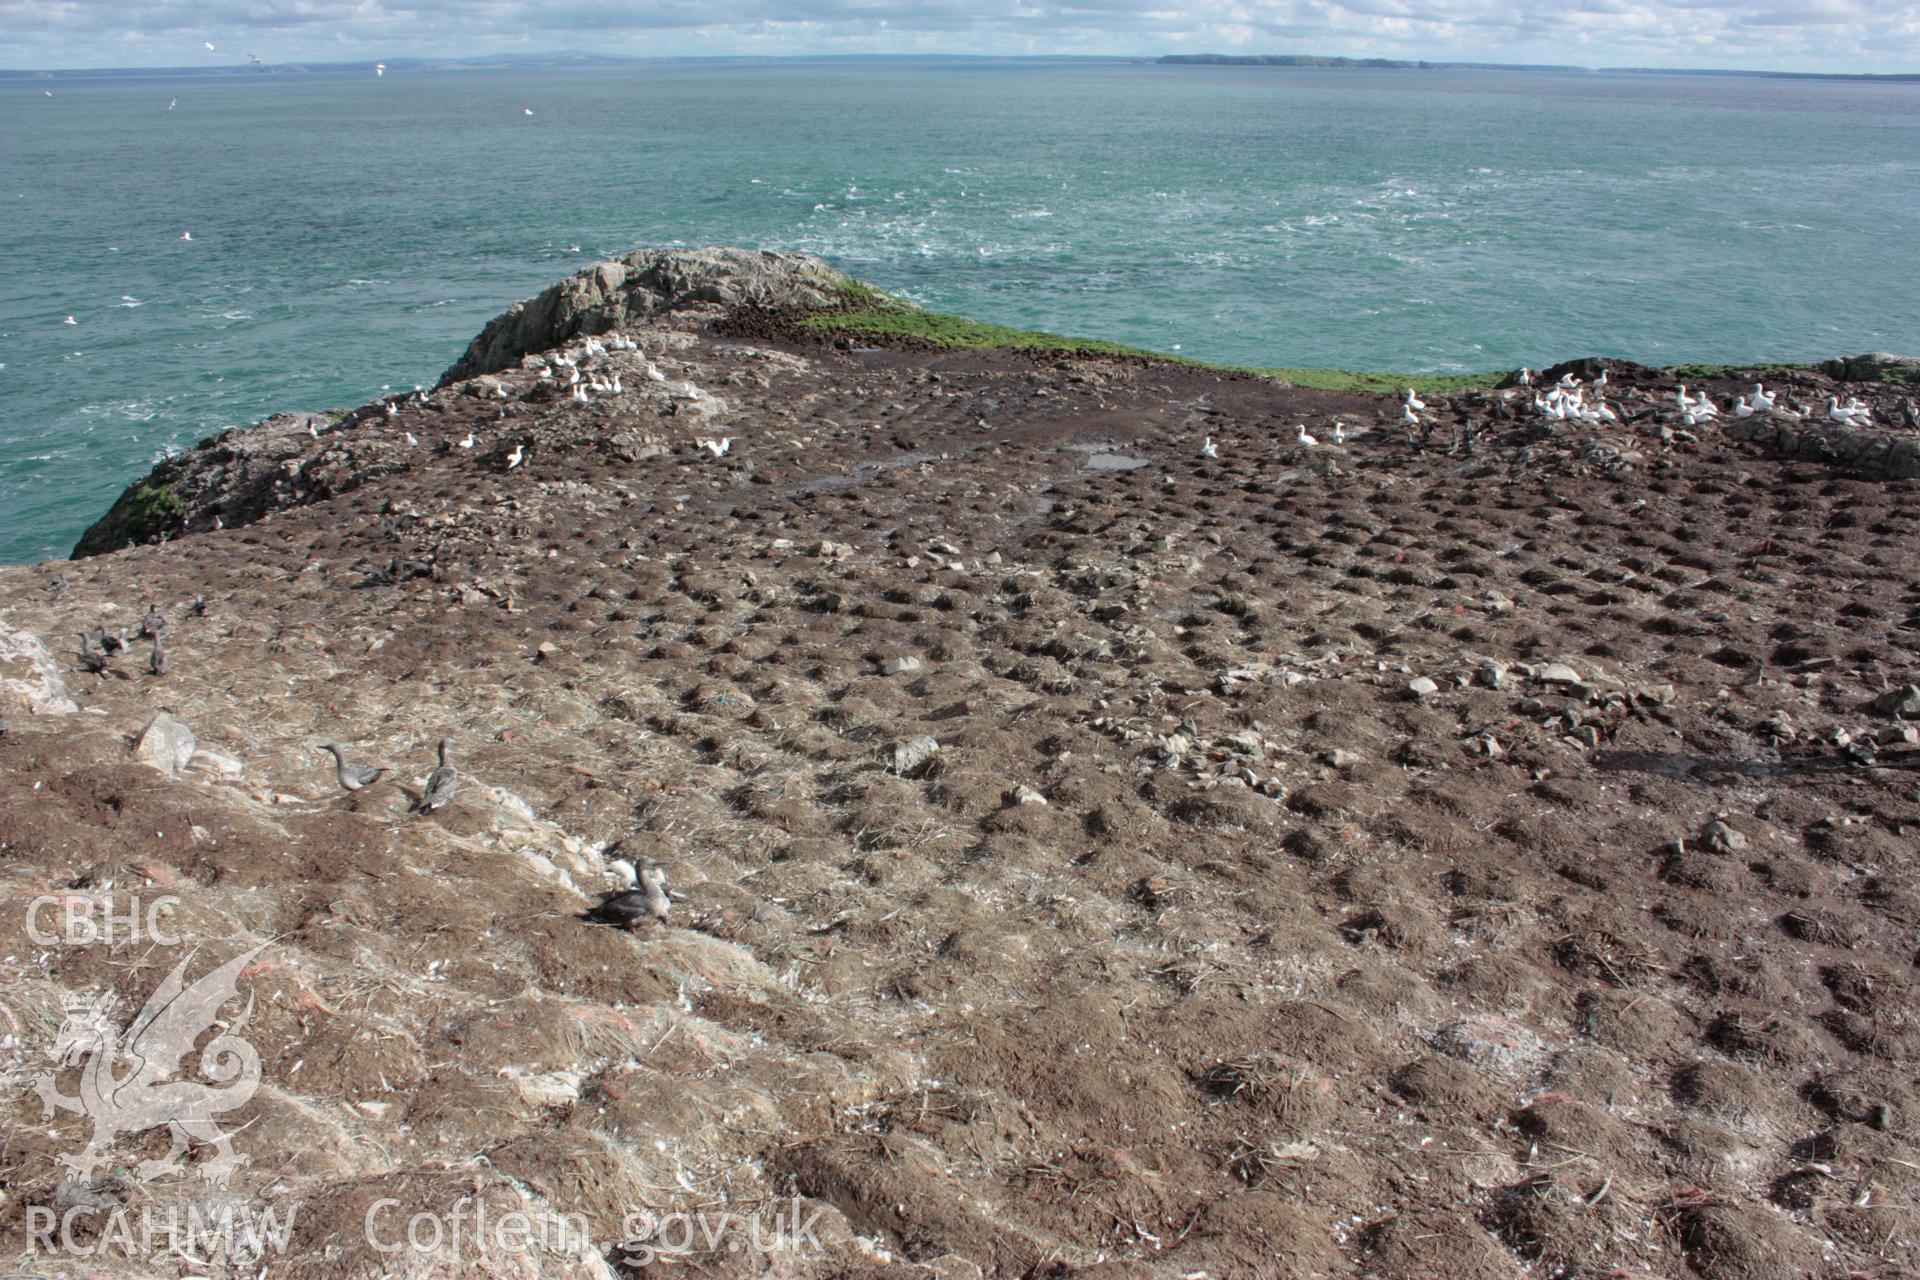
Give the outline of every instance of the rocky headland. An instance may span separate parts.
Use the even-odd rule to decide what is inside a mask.
[[[493,321],[432,390],[337,413],[292,413],[206,441],[131,488],[66,562],[0,570],[0,1070],[0,1257],[43,1275],[963,1277],[1886,1276],[1920,1272],[1920,844],[1920,433],[1911,362],[1868,356],[1800,370],[1661,371],[1601,360],[1407,401],[1117,353],[951,347],[832,322],[871,294],[804,254],[652,250],[593,267]],[[279,1216],[279,1241],[117,1246],[112,1224],[135,1210]],[[240,956],[232,997],[169,1021],[165,994]],[[570,1225],[534,1248],[470,1226],[514,1212]],[[207,1091],[252,1055],[254,1089],[206,1128]],[[1547,416],[1535,404],[1565,376],[1610,417]],[[165,1069],[97,1070],[178,1022]],[[671,898],[585,918],[642,871]],[[349,791],[324,743],[385,774]],[[450,798],[428,779],[442,738],[458,780]],[[1735,416],[1757,380],[1775,407]],[[1681,380],[1719,412],[1683,408]]]

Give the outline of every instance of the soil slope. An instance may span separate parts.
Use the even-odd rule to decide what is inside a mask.
[[[1919,733],[1920,515],[1914,479],[1887,479],[1905,390],[1797,374],[1779,404],[1858,392],[1892,442],[1872,459],[1820,455],[1800,426],[1681,422],[1670,382],[1623,366],[1609,375],[1619,423],[1543,422],[1519,390],[1433,398],[1411,431],[1399,402],[1152,362],[810,344],[777,316],[698,298],[563,349],[339,419],[288,418],[180,464],[227,480],[195,489],[188,536],[79,561],[0,571],[1,1063],[13,1078],[0,1119],[0,1251],[34,1274],[960,1277],[1891,1276],[1920,1273]],[[72,1173],[94,1119],[44,1108],[34,1085],[76,1041],[78,996],[116,994],[120,1029],[191,951],[187,977],[258,947],[225,1014],[260,1057],[259,1092],[219,1121],[244,1163],[216,1188],[211,1145],[171,1157],[164,1127],[121,1133],[106,1165]],[[119,1207],[232,1205],[294,1215],[285,1250],[25,1256],[32,1208],[80,1203],[100,1222]],[[443,1214],[461,1200],[583,1218],[585,1247],[519,1253],[494,1241],[383,1253],[364,1228],[373,1205]],[[95,912],[170,894],[178,937],[44,944],[43,897]],[[676,898],[667,921],[625,932],[579,918],[620,876],[614,860],[660,865]],[[79,669],[77,631],[137,631],[151,601],[167,617],[165,675],[138,638],[99,675]],[[163,709],[198,739],[184,769],[146,763],[133,744]],[[450,805],[409,814],[442,737],[463,779]],[[647,1226],[740,1215],[678,1252],[648,1252]],[[318,742],[391,770],[349,795]],[[776,1244],[770,1223],[797,1206],[810,1231]]]

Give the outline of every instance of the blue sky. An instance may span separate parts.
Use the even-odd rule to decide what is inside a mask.
[[[1868,0],[1447,0],[1074,0],[1070,3],[1021,0],[755,0],[718,4],[687,0],[477,0],[0,0],[0,66],[37,68],[241,63],[256,53],[268,62],[348,60],[580,49],[646,55],[917,53],[1155,55],[1168,52],[1291,53],[1619,65],[1879,72],[1920,72],[1920,5]]]

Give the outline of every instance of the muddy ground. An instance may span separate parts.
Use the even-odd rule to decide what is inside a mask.
[[[1620,425],[1539,424],[1516,392],[1435,398],[1412,434],[1397,402],[1155,364],[817,345],[696,310],[639,330],[590,376],[623,370],[623,390],[578,403],[524,369],[284,436],[285,469],[260,519],[94,559],[0,571],[0,873],[10,1089],[0,1141],[0,1250],[30,1274],[963,1277],[1891,1277],[1920,1273],[1920,867],[1920,692],[1920,489],[1676,423],[1669,383],[1626,369],[1614,380]],[[260,1091],[222,1121],[245,1164],[215,1191],[204,1145],[168,1162],[162,1128],[122,1134],[109,1165],[70,1177],[93,1123],[36,1095],[73,996],[117,992],[124,1025],[189,950],[189,975],[262,945],[225,1014],[259,1053]],[[25,1256],[31,1206],[233,1204],[297,1213],[284,1250]],[[440,1212],[460,1200],[584,1216],[585,1248],[381,1253],[365,1236],[370,1204]],[[118,906],[168,893],[181,942],[39,943],[26,904],[49,894]],[[659,863],[676,897],[669,921],[626,932],[578,918],[614,882],[610,860]],[[100,675],[78,669],[75,631],[136,629],[151,600],[167,617],[168,671],[151,676],[142,639]],[[130,743],[162,708],[193,729],[202,752],[178,775],[136,761]],[[427,817],[407,813],[443,736],[464,779],[452,804]],[[732,1212],[717,1238],[650,1254],[642,1224]],[[349,796],[314,743],[332,738],[391,772]],[[741,1226],[788,1210],[796,1196],[810,1233],[767,1249]],[[1810,374],[1783,395],[1816,407],[1828,387]],[[1896,390],[1852,387],[1897,422]]]

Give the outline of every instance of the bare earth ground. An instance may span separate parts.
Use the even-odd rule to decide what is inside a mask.
[[[0,1252],[32,1275],[939,1277],[1898,1276],[1920,1273],[1919,749],[1901,716],[1920,623],[1917,485],[1777,456],[1713,426],[1675,435],[1667,384],[1620,395],[1640,416],[1612,429],[1489,421],[1497,392],[1436,401],[1426,448],[1404,439],[1395,402],[1148,363],[810,346],[697,309],[631,332],[622,393],[574,406],[519,369],[281,441],[290,460],[266,519],[94,559],[0,571],[0,955],[9,1088],[0,1141]],[[122,1023],[193,948],[189,976],[264,943],[240,984],[264,1079],[249,1105],[220,1119],[246,1164],[218,1191],[196,1144],[167,1178],[128,1172],[168,1153],[164,1128],[123,1135],[110,1168],[67,1182],[93,1124],[36,1096],[71,994],[117,992]],[[26,1256],[31,1205],[228,1205],[296,1211],[283,1255]],[[378,1252],[362,1225],[375,1201],[440,1212],[462,1199],[586,1216],[587,1250]],[[40,945],[27,932],[36,894],[125,904],[172,893],[183,944]],[[629,933],[581,921],[616,858],[661,863],[678,898],[670,923]],[[168,674],[149,676],[142,641],[104,677],[77,670],[75,631],[135,627],[151,599],[170,617]],[[648,1259],[634,1213],[742,1214],[713,1240]],[[177,776],[135,761],[129,743],[165,707],[207,751]],[[449,809],[406,815],[442,735],[466,778]],[[369,792],[342,795],[318,740],[397,767]],[[796,1197],[811,1236],[767,1249],[740,1225]],[[1885,421],[1899,420],[1891,388],[1862,387]]]

